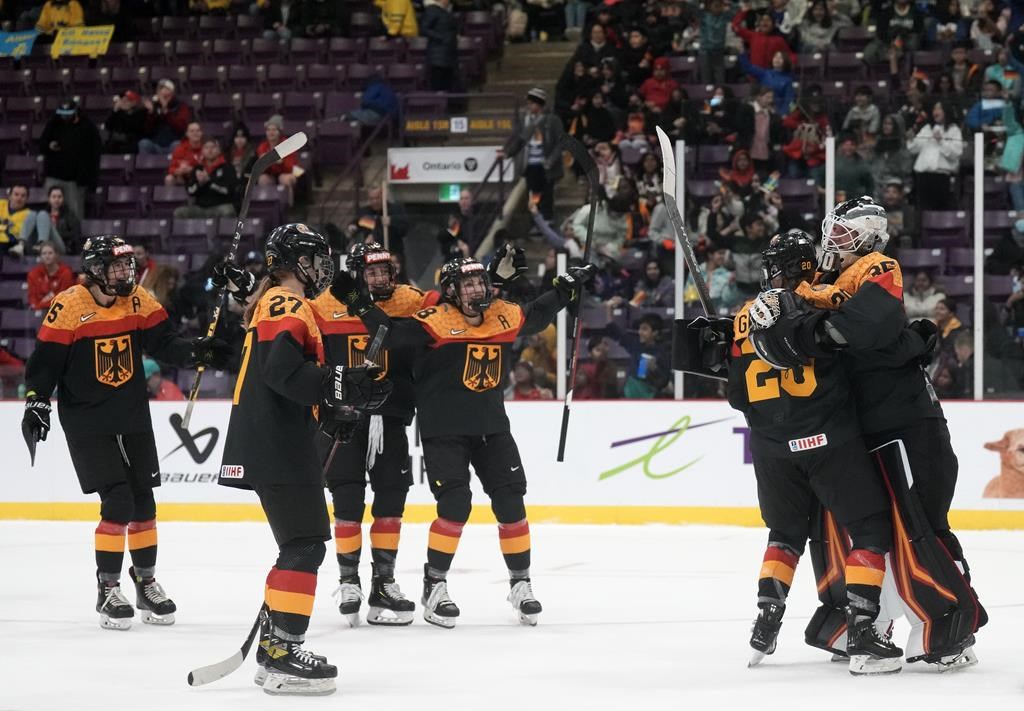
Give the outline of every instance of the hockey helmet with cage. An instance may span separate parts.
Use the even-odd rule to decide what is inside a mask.
[[[346,268],[358,278],[365,286],[371,297],[375,301],[383,301],[392,297],[396,287],[396,271],[391,258],[391,253],[378,243],[374,242],[358,242],[350,248],[346,261]],[[386,282],[371,284],[366,277],[367,269],[381,266],[385,268],[387,276]]]
[[[858,258],[874,251],[883,252],[888,241],[886,209],[867,195],[837,204],[826,216],[822,223],[822,241],[823,253],[821,265],[823,271],[833,271],[845,269]]]
[[[792,229],[772,237],[767,248],[762,253],[762,289],[775,288],[782,285],[772,283],[780,277],[785,281],[811,281],[816,273],[817,257],[813,240],[809,234],[800,229]]]
[[[330,286],[334,276],[334,266],[328,241],[325,236],[302,223],[291,223],[275,228],[267,238],[265,249],[265,257],[268,273],[272,275],[281,270],[292,271],[303,285],[306,298],[314,298]]]
[[[443,299],[454,304],[464,311],[468,309],[477,313],[481,313],[491,305],[493,299],[490,279],[486,269],[479,261],[470,257],[458,257],[448,261],[442,266],[440,276],[440,283]],[[479,277],[482,281],[483,291],[481,296],[468,302],[463,301],[461,291],[462,284],[470,279]]]
[[[120,237],[111,233],[88,238],[83,248],[82,257],[82,271],[88,283],[96,284],[105,295],[112,296],[130,296],[136,287],[137,266],[133,247]],[[108,272],[115,262],[120,262],[123,268],[115,271],[116,280],[112,282],[108,280]]]

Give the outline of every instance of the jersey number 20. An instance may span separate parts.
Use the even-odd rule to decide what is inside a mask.
[[[755,359],[748,366],[745,372],[748,400],[751,403],[780,398],[783,391],[792,397],[810,397],[818,387],[813,364],[784,371],[776,370],[760,359]],[[755,350],[748,339],[743,341],[741,352],[745,354],[753,354]]]

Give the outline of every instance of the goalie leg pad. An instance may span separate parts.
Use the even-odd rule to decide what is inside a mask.
[[[847,625],[845,608],[847,603],[845,584],[846,559],[851,549],[849,538],[845,531],[839,526],[831,512],[817,503],[813,517],[809,550],[816,581],[820,605],[805,629],[805,642],[809,645],[846,657],[846,631]]]

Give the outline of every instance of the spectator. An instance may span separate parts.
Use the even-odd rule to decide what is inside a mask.
[[[825,151],[821,136],[814,125],[809,123],[805,123],[800,125],[794,133],[792,140],[783,147],[783,153],[788,157],[786,169],[787,177],[792,178],[813,179],[820,189],[824,187]]]
[[[931,26],[929,33],[931,42],[947,47],[955,42],[962,41],[968,37],[970,24],[963,15],[959,0],[938,0],[934,9],[935,22]]]
[[[986,273],[996,275],[1009,275],[1016,266],[1024,261],[1024,218],[1016,221],[1009,234],[1004,235],[996,244],[992,252],[986,259],[985,268]]]
[[[177,98],[175,84],[169,79],[163,78],[157,84],[156,93],[152,100],[147,99],[142,102],[147,112],[145,128],[145,136],[139,143],[139,152],[147,154],[167,154],[175,144],[184,137],[186,130],[192,119],[192,112],[189,106]]]
[[[734,186],[741,195],[748,195],[752,189],[752,183],[755,176],[755,170],[748,151],[740,149],[733,152],[730,169],[720,168],[719,173],[722,180]]]
[[[673,92],[679,88],[677,83],[669,76],[670,62],[667,57],[660,57],[654,60],[654,69],[653,76],[647,79],[639,86],[638,93],[643,99],[648,109],[662,112],[667,108]]]
[[[288,41],[297,33],[301,31],[301,3],[297,0],[268,0],[261,12],[264,24],[263,38],[268,39],[276,39],[284,41]]]
[[[884,186],[894,181],[900,186],[901,198],[905,186],[909,185],[912,173],[913,158],[907,149],[903,119],[899,112],[884,116],[880,124],[880,132],[871,148],[871,161],[872,177],[877,191],[884,192]]]
[[[773,55],[770,69],[765,69],[752,65],[747,54],[740,55],[739,60],[740,65],[744,72],[755,79],[762,87],[758,90],[761,94],[767,89],[772,92],[775,111],[780,115],[785,115],[790,111],[795,97],[793,77],[791,71],[791,64],[788,56],[785,52],[778,51]]]
[[[577,41],[585,25],[587,15],[590,8],[590,4],[589,0],[566,0],[565,7],[565,32],[566,38],[572,41]]]
[[[885,179],[880,201],[887,214],[887,231],[890,236],[893,247],[898,247],[916,246],[920,241],[920,235],[917,229],[917,221],[915,211],[907,205],[903,183],[899,178],[891,177]]]
[[[167,172],[164,179],[165,185],[185,185],[194,168],[202,162],[204,139],[202,128],[198,122],[190,122],[187,128],[185,137],[175,146],[170,159]]]
[[[599,200],[595,217],[592,239],[594,251],[614,259],[618,259],[627,240],[628,226],[627,222],[631,207],[628,197],[617,192],[612,198]],[[587,223],[591,207],[590,204],[584,204],[573,214],[572,227],[574,235],[587,235]],[[622,180],[618,184],[623,185],[628,181]]]
[[[616,60],[609,58],[602,61],[598,69],[599,89],[604,94],[606,102],[610,109],[625,111],[629,105],[630,94],[620,74]]]
[[[448,222],[449,226],[448,231],[457,241],[463,243],[459,247],[460,254],[471,256],[484,238],[483,229],[479,207],[474,202],[473,191],[467,187],[460,191],[460,196],[456,211],[450,213]]]
[[[735,312],[744,302],[744,297],[739,290],[736,284],[736,273],[727,264],[729,253],[724,247],[713,245],[708,251],[708,258],[701,266],[701,270],[707,284],[712,305],[719,315],[729,315]],[[692,278],[688,278],[688,289],[692,283]]]
[[[458,22],[451,10],[451,0],[425,0],[420,31],[421,35],[427,38],[426,60],[429,71],[429,86],[432,91],[450,92],[454,91],[457,62],[457,44]]]
[[[26,235],[30,226],[34,226],[33,233],[26,238],[26,253],[38,250],[44,242],[52,242],[59,252],[75,254],[80,251],[81,241],[81,222],[64,201],[63,189],[56,185],[48,190],[48,208],[35,213],[28,219],[35,225],[26,224]]]
[[[898,56],[905,52],[913,52],[919,49],[924,31],[924,18],[920,11],[907,0],[895,0],[891,5],[883,7],[878,17],[876,37],[864,48],[864,60],[870,64],[876,64],[887,60],[889,48],[896,50]]]
[[[360,108],[350,112],[349,117],[363,126],[376,126],[381,123],[397,118],[399,111],[399,100],[394,90],[385,78],[378,72],[374,72],[364,87],[360,101]]]
[[[832,47],[834,38],[839,28],[850,24],[850,20],[841,14],[833,16],[830,11],[826,0],[814,0],[804,17],[800,29],[800,41],[803,52],[826,52]]]
[[[969,110],[966,117],[966,126],[975,131],[986,131],[997,125],[1001,125],[1005,102],[1003,98],[1003,89],[1001,84],[993,79],[983,83],[980,99]]]
[[[737,35],[742,38],[748,47],[750,61],[754,66],[770,70],[775,52],[781,52],[789,57],[791,67],[797,59],[783,36],[778,33],[773,16],[767,12],[763,12],[757,17],[755,30],[750,29],[744,24],[750,11],[747,2],[741,2],[741,10],[735,15],[732,21],[732,28]]]
[[[881,118],[880,111],[874,103],[874,96],[872,90],[867,85],[861,85],[854,92],[854,104],[847,113],[842,125],[842,130],[856,132],[862,141],[866,135],[873,136],[879,133]]]
[[[542,331],[527,337],[527,344],[520,354],[520,360],[532,363],[536,380],[542,387],[553,387],[555,383],[555,378],[557,366],[555,353],[557,346],[557,330],[553,324]]]
[[[111,38],[111,42],[125,42],[134,40],[134,29],[131,25],[137,11],[135,7],[129,7],[129,2],[120,0],[100,0],[91,3],[86,21],[87,25],[92,26],[113,25],[115,29]]]
[[[163,378],[160,366],[151,357],[143,356],[143,368],[150,400],[160,401],[185,401],[185,396],[177,385],[171,381]]]
[[[704,9],[700,11],[699,29],[700,45],[698,56],[700,79],[705,84],[720,85],[725,83],[725,49],[727,30],[729,26],[729,19],[726,13],[726,3],[722,0],[704,0]]]
[[[634,294],[630,302],[633,306],[658,307],[670,307],[674,305],[675,286],[673,277],[663,273],[660,262],[656,259],[648,259],[645,264],[643,274],[634,287]]]
[[[236,199],[240,201],[246,184],[250,176],[251,170],[256,158],[256,147],[253,143],[247,124],[239,121],[235,126],[228,157],[237,179],[236,186]]]
[[[60,28],[69,27],[80,27],[85,25],[83,6],[76,0],[47,0],[43,6],[38,20],[36,24],[36,30],[42,34],[54,36]]]
[[[934,373],[943,368],[949,368],[951,372],[955,372],[956,361],[953,348],[956,332],[963,330],[963,325],[956,315],[956,303],[952,300],[947,298],[937,301],[933,314],[935,323],[938,329],[938,334],[937,354],[931,367]]]
[[[563,175],[562,151],[560,145],[563,129],[561,121],[554,115],[544,110],[548,95],[541,88],[533,88],[527,92],[527,112],[521,131],[511,138],[508,153],[509,157],[519,156],[520,174],[524,174],[531,199],[539,200],[539,210],[548,220],[553,216],[554,187]],[[504,156],[504,151],[499,151],[499,157]]]
[[[188,0],[189,12],[196,14],[215,14],[222,15],[227,14],[231,4],[230,0]]]
[[[260,185],[272,185],[277,184],[287,187],[289,194],[289,204],[297,179],[302,175],[302,169],[298,166],[296,153],[292,153],[271,166],[260,176],[258,181]],[[263,156],[287,137],[283,134],[284,122],[282,115],[274,114],[265,122],[265,139],[258,147],[256,151],[257,157]]]
[[[870,164],[861,157],[857,151],[856,138],[851,134],[847,133],[840,135],[836,154],[835,177],[836,201],[839,202],[863,195],[870,196],[874,195],[875,187]]]
[[[636,399],[649,399],[661,396],[671,378],[670,346],[662,341],[663,319],[656,314],[644,314],[639,320],[636,334],[624,332],[613,322],[609,323],[607,330],[608,335],[619,342],[630,355],[631,363],[624,390],[625,397]]]
[[[573,399],[603,399],[609,397],[612,393],[612,385],[610,381],[614,375],[608,363],[608,344],[603,336],[592,336],[588,341],[588,349],[589,359],[581,361],[578,366],[576,382],[573,392]]]
[[[924,270],[920,270],[915,273],[911,287],[904,291],[904,304],[907,317],[909,321],[928,320],[935,323],[935,310],[939,302],[946,299],[945,294],[938,290],[933,283],[931,274]]]
[[[53,297],[75,285],[76,280],[71,269],[60,261],[59,252],[55,244],[49,241],[41,241],[39,245],[39,264],[29,271],[26,277],[29,307],[34,310],[49,310]]]
[[[535,227],[551,247],[550,253],[554,254],[554,250],[565,251],[570,258],[582,258],[582,247],[575,234],[573,221],[571,217],[563,222],[561,235],[551,227],[540,212],[536,203],[528,201],[528,209],[531,214]]]
[[[958,42],[951,51],[950,58],[944,73],[950,74],[955,92],[961,96],[976,95],[979,90],[983,75],[981,67],[974,63],[970,62],[968,53],[972,46],[969,41]]]
[[[299,4],[300,22],[305,37],[310,38],[330,37],[340,29],[340,19],[339,14],[341,7],[339,3],[328,0],[301,0]]]
[[[14,185],[8,190],[6,199],[0,201],[0,255],[10,252],[18,256],[22,256],[24,249],[24,243],[34,226],[29,219],[31,212],[27,205],[28,197],[28,188],[22,185]]]
[[[641,26],[634,26],[628,33],[626,46],[620,50],[619,57],[628,86],[638,87],[652,75],[654,56],[653,51],[648,41],[646,29]]]
[[[930,123],[922,128],[908,145],[909,152],[917,156],[914,166],[915,192],[918,208],[922,210],[944,210],[953,204],[952,176],[958,173],[963,144],[959,127],[953,123],[948,111],[942,102],[936,102],[932,110]]]
[[[605,96],[600,90],[596,90],[582,109],[577,119],[574,134],[584,145],[590,148],[601,142],[610,142],[616,137],[616,123],[612,114],[605,105]],[[582,170],[574,164],[574,169],[582,176]]]
[[[107,134],[107,139],[104,148],[105,152],[112,153],[137,153],[139,149],[139,143],[145,131],[147,113],[140,103],[140,96],[135,92],[130,90],[114,97],[112,111],[103,124]]]
[[[188,177],[186,187],[190,204],[174,208],[174,218],[194,218],[235,217],[235,209],[233,203],[236,192],[236,178],[233,166],[224,159],[219,142],[212,138],[208,138],[203,143],[201,161],[192,170]]]
[[[975,18],[971,25],[969,32],[970,41],[980,49],[991,52],[1007,33],[1010,8],[999,10],[993,0],[982,0],[975,5]]]
[[[777,168],[777,152],[775,147],[782,142],[783,133],[781,120],[774,111],[774,92],[770,87],[762,86],[753,88],[750,100],[737,107],[735,120],[737,132],[736,146],[747,150],[756,170],[762,174],[766,174]]]
[[[599,178],[600,185],[604,188],[605,196],[609,198],[613,196],[617,190],[619,181],[623,176],[623,168],[619,152],[614,144],[601,142],[596,145],[593,152]]]
[[[150,255],[148,244],[142,241],[137,241],[133,246],[136,262],[136,283],[152,293],[154,284],[157,280],[158,274],[161,268],[152,258]]]
[[[998,82],[1007,95],[1014,99],[1019,99],[1021,92],[1021,78],[1019,70],[1013,66],[1009,50],[1005,46],[997,49],[997,61],[986,68],[984,74],[984,80]]]
[[[584,65],[583,61],[576,61],[566,65],[556,85],[555,92],[555,112],[566,126],[585,109],[586,97],[591,96],[598,88],[599,84],[596,67]]]
[[[372,241],[384,245],[393,254],[404,254],[404,241],[408,228],[408,222],[403,206],[392,200],[388,199],[388,218],[383,216],[383,192],[380,187],[375,186],[368,189],[366,194],[367,202],[358,208],[354,221],[345,229],[351,241]],[[388,229],[387,240],[384,235],[385,219]]]
[[[762,275],[762,264],[761,253],[768,243],[768,237],[764,218],[759,214],[745,214],[741,222],[742,231],[736,239],[731,241],[731,246],[727,242],[722,245],[731,248],[736,274],[735,284],[742,294],[751,298],[760,291],[760,283]]]
[[[65,201],[80,220],[84,216],[85,191],[94,189],[98,183],[101,148],[101,138],[98,130],[88,117],[80,115],[77,104],[72,98],[60,104],[55,115],[46,124],[39,140],[44,158],[45,189],[58,185],[63,189]]]
[[[581,61],[586,66],[598,66],[606,59],[618,60],[616,48],[608,40],[606,28],[601,23],[595,23],[591,26],[588,40],[580,45],[575,52],[570,62]]]
[[[512,400],[549,400],[554,398],[551,390],[539,387],[535,382],[533,365],[529,361],[521,360],[515,364],[513,369],[512,386],[506,394],[505,399]]]

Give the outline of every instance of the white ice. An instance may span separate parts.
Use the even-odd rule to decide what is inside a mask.
[[[185,682],[189,669],[225,658],[238,648],[261,603],[264,577],[276,554],[268,528],[258,524],[161,523],[158,577],[179,607],[178,624],[166,629],[137,624],[128,632],[101,631],[96,620],[92,535],[94,523],[0,522],[0,553],[4,574],[0,589],[0,710],[128,709],[137,711],[310,708],[439,709],[741,709],[745,711],[895,708],[1001,710],[1024,709],[1024,683],[1020,643],[1024,611],[1020,587],[1024,565],[1024,532],[966,532],[960,535],[992,622],[978,634],[979,667],[942,675],[915,663],[891,678],[856,678],[802,641],[803,628],[815,604],[809,560],[798,571],[778,651],[757,668],[747,669],[749,627],[755,611],[755,584],[765,537],[761,530],[720,527],[533,526],[533,589],[546,608],[536,629],[519,626],[506,602],[507,587],[494,526],[467,526],[449,580],[451,595],[463,612],[456,629],[448,631],[425,624],[419,614],[408,628],[346,628],[331,601],[336,569],[331,549],[323,567],[307,646],[339,665],[338,691],[333,697],[274,699],[252,684],[252,655],[240,671],[207,687],[192,690]],[[427,528],[408,524],[403,532],[397,579],[418,605]]]

